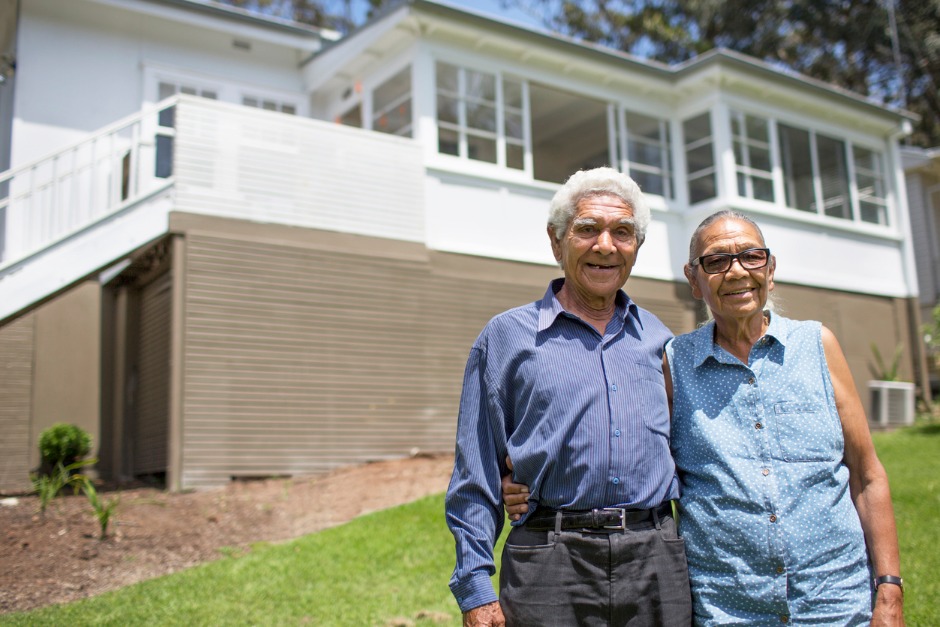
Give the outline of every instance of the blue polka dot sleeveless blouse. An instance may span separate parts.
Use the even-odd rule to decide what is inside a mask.
[[[672,340],[666,348],[674,387],[672,447],[683,488],[680,503],[680,531],[686,542],[697,625],[869,625],[872,597],[870,573],[861,525],[850,495],[848,469],[843,461],[844,440],[822,344],[820,323],[792,321],[773,314],[766,334],[753,348],[747,365],[713,342],[714,322]]]

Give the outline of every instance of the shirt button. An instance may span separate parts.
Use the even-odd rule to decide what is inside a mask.
[[[613,384],[611,387],[612,391],[617,391],[617,389],[618,389],[616,384]]]
[[[616,478],[616,477],[612,479],[612,483],[616,485],[620,483],[620,482],[619,478]]]
[[[765,468],[761,470],[763,476],[768,476],[770,473],[770,469],[766,468]]]
[[[771,515],[769,518],[770,522],[774,523],[778,520],[777,519],[776,515]]]
[[[762,429],[762,423],[759,422],[755,424],[755,428],[759,430]]]
[[[617,437],[620,437],[621,435],[621,431],[618,429],[614,431],[614,435]]]

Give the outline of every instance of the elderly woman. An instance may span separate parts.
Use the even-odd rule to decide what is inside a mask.
[[[792,321],[766,310],[776,264],[756,223],[735,212],[719,212],[707,218],[694,232],[685,273],[695,298],[705,301],[714,320],[691,333],[674,338],[667,346],[664,371],[672,405],[672,449],[683,486],[680,511],[681,532],[686,541],[697,624],[723,625],[786,622],[839,625],[903,623],[897,536],[886,473],[875,453],[864,412],[844,355],[833,333],[816,321]],[[872,617],[872,573],[878,594]]]
[[[902,597],[896,529],[886,473],[875,453],[862,406],[842,350],[833,334],[818,322],[789,320],[766,309],[776,265],[758,226],[743,214],[725,211],[708,216],[694,232],[685,272],[694,296],[707,304],[713,321],[668,343],[664,360],[665,381],[672,407],[671,447],[682,484],[679,527],[686,543],[696,625],[766,625],[790,623],[824,625],[903,625]],[[523,488],[504,479],[504,499],[513,518],[528,510],[517,494]]]

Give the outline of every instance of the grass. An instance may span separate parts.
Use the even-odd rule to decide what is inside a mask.
[[[940,625],[940,424],[932,424],[886,434],[876,433],[874,439],[877,451],[888,472],[897,521],[901,556],[902,574],[905,581],[905,612],[906,624],[911,627]]]
[[[25,613],[0,616],[0,625],[289,625],[406,627],[459,626],[460,614],[446,584],[453,567],[453,541],[444,523],[442,494],[359,518],[348,524],[280,545],[257,544],[247,555],[232,551],[218,561],[86,600]],[[907,624],[911,627],[940,625],[940,531],[940,426],[934,425],[875,436],[876,448],[889,473],[897,513],[905,587]]]

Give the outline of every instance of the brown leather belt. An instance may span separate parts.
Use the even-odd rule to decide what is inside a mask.
[[[671,500],[661,504],[658,508],[637,510],[621,508],[603,508],[588,510],[561,510],[561,530],[583,529],[624,530],[631,524],[639,523],[653,519],[654,512],[658,517],[672,516]],[[555,529],[558,510],[546,509],[538,509],[524,523],[525,528],[534,531],[547,531]]]

